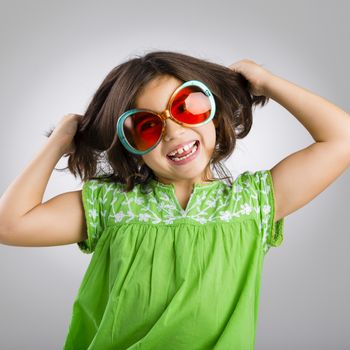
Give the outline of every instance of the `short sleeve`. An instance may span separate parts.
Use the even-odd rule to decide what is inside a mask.
[[[282,218],[276,222],[274,222],[275,212],[275,197],[272,177],[269,169],[266,170],[261,170],[254,172],[246,171],[243,177],[247,177],[248,182],[256,196],[258,202],[257,205],[259,209],[258,216],[258,223],[259,229],[262,234],[262,244],[264,255],[268,252],[271,247],[279,247],[283,241],[284,231],[284,218]]]
[[[104,218],[102,210],[103,197],[103,184],[97,180],[89,180],[83,184],[82,191],[82,199],[85,215],[87,230],[87,238],[84,240],[77,243],[81,251],[88,254],[93,252],[105,226],[104,223]]]

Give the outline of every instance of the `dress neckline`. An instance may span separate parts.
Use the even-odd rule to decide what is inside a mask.
[[[188,201],[185,209],[183,209],[178,200],[175,193],[175,187],[173,183],[167,184],[162,183],[155,179],[151,178],[150,180],[150,184],[157,188],[159,188],[166,191],[170,196],[177,207],[182,214],[182,215],[186,216],[189,211],[191,210],[193,198],[197,197],[196,196],[196,192],[200,190],[205,190],[213,187],[216,186],[222,182],[219,180],[214,180],[213,182],[207,183],[194,183],[190,197]]]
[[[173,183],[167,184],[162,183],[157,180],[153,178],[151,178],[149,182],[159,187],[170,190],[175,191],[175,186]],[[198,189],[202,189],[206,188],[211,187],[221,182],[220,180],[214,180],[214,181],[207,183],[194,183],[193,186],[193,190]]]

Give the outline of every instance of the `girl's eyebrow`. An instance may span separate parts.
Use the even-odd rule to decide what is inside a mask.
[[[141,107],[136,107],[134,108],[141,109],[146,109],[157,113],[159,114],[163,111],[159,111],[151,108]]]

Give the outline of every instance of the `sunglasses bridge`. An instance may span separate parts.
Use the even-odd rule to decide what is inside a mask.
[[[170,119],[180,125],[183,125],[184,123],[180,121],[179,121],[171,114],[169,109],[167,109],[160,113],[156,113],[152,112],[156,115],[161,119],[165,127],[165,121],[168,119]]]

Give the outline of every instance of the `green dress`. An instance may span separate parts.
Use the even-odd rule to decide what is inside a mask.
[[[270,247],[277,247],[282,243],[284,217],[273,223],[275,207],[271,170],[260,170],[255,172],[247,171],[238,175],[231,187],[219,179],[211,183],[195,184],[185,211],[179,204],[172,184],[164,184],[152,179],[145,185],[136,185],[130,193],[123,192],[121,184],[104,182],[100,179],[85,182],[81,190],[87,225],[88,239],[77,243],[82,252],[93,254],[72,307],[72,315],[63,350],[107,350],[111,349],[174,350],[216,349],[249,350],[254,349],[257,323],[263,260]]]

